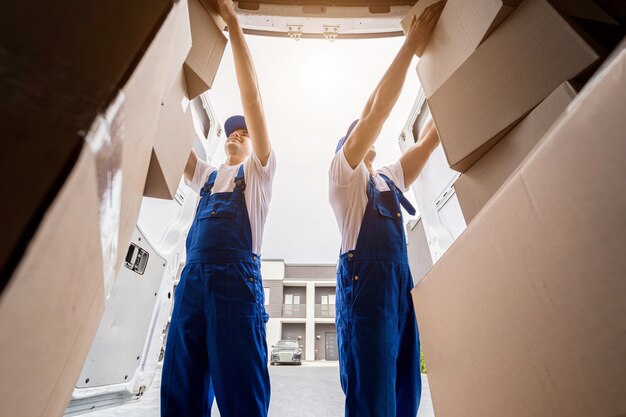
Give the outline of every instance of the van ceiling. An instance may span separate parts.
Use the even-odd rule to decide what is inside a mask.
[[[268,0],[266,1],[236,1],[236,10],[245,32],[249,34],[290,37],[296,40],[303,38],[325,38],[331,41],[338,39],[399,36],[403,35],[400,23],[401,19],[418,0]]]

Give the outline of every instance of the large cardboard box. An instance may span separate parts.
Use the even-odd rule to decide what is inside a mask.
[[[576,95],[576,90],[567,82],[560,86],[502,139],[488,152],[457,179],[454,186],[466,223],[470,222],[485,204],[515,170],[523,160],[544,135]]]
[[[448,0],[440,19],[426,48],[417,66],[417,72],[426,95],[430,97],[461,65],[475,50],[521,2],[520,0]],[[564,15],[596,22],[613,24],[617,22],[592,0],[549,0]],[[406,34],[413,14],[419,16],[427,6],[437,1],[435,0],[420,0],[401,21],[402,26]]]
[[[163,104],[159,118],[155,140],[150,161],[149,169],[144,191],[144,196],[167,199],[173,199],[177,189],[191,149],[195,135],[193,120],[186,89],[186,85],[184,73],[182,67],[175,84]]]
[[[3,375],[0,379],[1,416],[62,415],[81,369],[102,313],[107,286],[111,286],[117,263],[121,262],[136,223],[165,83],[174,66],[180,71],[184,56],[174,63],[172,41],[184,20],[178,17],[185,4],[181,0],[167,17],[129,80],[105,113],[94,117],[91,128],[82,133],[78,159],[51,206],[47,210],[22,259],[0,299],[0,330],[4,337],[1,349]]]
[[[73,170],[42,221],[12,279],[3,292],[0,301],[0,333],[3,339],[0,348],[0,416],[5,417],[48,416],[62,416],[96,331],[104,307],[103,274],[103,263],[100,240],[100,204],[95,157],[89,147],[85,145]]]
[[[518,170],[485,206],[466,230],[412,292],[424,350],[435,414],[440,417],[545,417],[626,416],[626,362],[623,357],[626,350],[626,258],[626,190],[623,172],[626,165],[626,53],[625,49],[615,61],[585,87]]]
[[[206,1],[202,4],[197,0],[189,0],[189,8],[192,37],[192,46],[186,59],[184,66],[189,98],[192,99],[211,88],[214,79],[226,46],[227,40],[222,30],[225,25],[217,13]]]
[[[70,1],[60,5],[31,2],[3,2],[0,17],[2,61],[0,120],[5,151],[0,154],[0,194],[3,199],[0,214],[3,219],[3,235],[0,241],[0,292],[8,282],[45,215],[78,160],[84,141],[84,136],[97,116],[116,96],[121,86],[125,83],[173,5],[173,0],[112,0],[100,2]]]
[[[417,71],[422,86],[427,97],[431,96],[475,50],[486,37],[510,14],[521,0],[448,0],[435,29],[417,65]],[[419,16],[427,6],[437,0],[420,0],[401,22],[406,34],[413,14]]]
[[[484,154],[534,107],[552,92],[558,85],[580,73],[598,60],[599,56],[546,0],[527,0],[520,5],[499,27],[428,100],[450,167],[462,173]]]

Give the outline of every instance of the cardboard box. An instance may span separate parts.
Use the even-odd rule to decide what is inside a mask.
[[[2,416],[62,416],[96,331],[104,306],[103,275],[103,263],[100,239],[99,211],[100,207],[96,175],[95,157],[86,145],[68,179],[47,212],[9,284],[0,297],[0,331],[3,341],[0,345],[0,399]]]
[[[189,9],[192,38],[192,46],[186,59],[184,66],[189,98],[192,99],[211,88],[217,70],[227,43],[227,39],[222,31],[224,27],[223,22],[216,12],[206,3],[204,7],[198,0],[189,0]]]
[[[119,237],[117,243],[115,267],[111,272],[115,274],[119,268],[127,250],[137,222],[153,148],[157,134],[157,128],[165,85],[168,75],[174,70],[180,71],[183,61],[174,61],[171,53],[172,43],[181,27],[184,27],[184,20],[179,19],[178,13],[186,13],[182,0],[175,6],[129,80],[122,90],[124,100],[111,129],[113,140],[123,144],[122,155],[122,175],[121,208],[119,222]]]
[[[0,89],[3,93],[0,116],[4,140],[8,149],[0,154],[0,177],[7,180],[0,182],[0,194],[5,198],[0,213],[4,219],[3,236],[0,240],[0,292],[10,279],[42,221],[46,212],[57,196],[79,157],[84,141],[84,136],[97,116],[115,97],[121,86],[125,83],[173,5],[172,0],[112,0],[98,3],[76,1],[59,8],[49,4],[45,7],[31,2],[4,2],[0,20],[3,33],[11,35],[2,37],[3,62]]]
[[[435,29],[417,65],[417,72],[422,86],[427,97],[431,96],[475,50],[481,43],[514,9],[521,0],[448,0]],[[419,16],[428,5],[435,2],[420,0],[401,22],[406,33],[413,14]]]
[[[466,223],[470,222],[485,204],[515,170],[523,160],[544,135],[576,95],[576,90],[567,82],[560,86],[540,104],[507,135],[496,144],[493,148],[457,179],[454,186]]]
[[[170,58],[169,61],[176,64],[172,65],[168,65],[168,71],[164,86],[164,94],[163,101],[167,100],[167,96],[178,80],[182,67],[179,63],[184,62],[191,48],[192,40],[189,11],[187,0],[180,0],[176,12],[176,28],[174,32],[169,54]]]
[[[499,27],[428,100],[449,164],[455,170],[463,172],[482,156],[520,120],[559,85],[580,73],[599,59],[598,53],[586,43],[559,13],[546,0],[526,0]]]
[[[409,264],[414,283],[419,282],[428,272],[432,266],[433,262],[428,243],[428,239],[425,232],[423,220],[422,222],[421,216],[418,220],[410,220],[405,227],[407,239],[407,249],[409,260]]]
[[[177,189],[191,149],[195,135],[193,120],[186,89],[186,84],[183,70],[181,68],[179,75],[173,88],[164,102],[159,117],[158,125],[150,162],[149,169],[144,191],[144,196],[167,199],[173,199]]]
[[[626,415],[625,383],[626,379],[626,289],[624,249],[626,245],[626,190],[623,172],[626,161],[626,117],[626,53],[625,49],[615,61],[585,87],[518,170],[485,206],[465,231],[414,290],[413,295],[428,370],[429,384],[437,417],[540,416],[564,417],[617,416]]]
[[[165,83],[174,65],[180,71],[184,57],[173,63],[172,41],[181,22],[178,12],[183,9],[184,2],[178,2],[163,24],[126,85],[105,114],[96,116],[86,139],[82,139],[78,160],[64,184],[46,213],[0,300],[0,327],[5,341],[0,348],[3,375],[0,379],[0,398],[3,416],[62,415],[84,362],[103,310],[108,273],[116,271],[115,262],[121,262],[136,223]],[[104,259],[112,251],[120,254]]]
[[[417,72],[426,95],[430,97],[461,65],[475,50],[521,2],[520,0],[449,0],[422,56],[417,66]],[[567,0],[550,0],[551,4],[558,8],[559,12],[568,16],[615,25],[616,21],[592,0],[573,1]],[[420,0],[406,16],[400,21],[406,34],[413,14],[420,15],[426,7],[437,0]]]

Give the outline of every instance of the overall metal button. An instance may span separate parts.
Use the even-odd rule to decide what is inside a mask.
[[[249,281],[252,282],[254,282],[254,278],[253,277],[249,277]]]
[[[357,275],[356,276],[355,274],[354,279],[356,282],[359,278],[359,276]]]
[[[401,217],[401,213],[399,212],[398,211],[396,215],[398,216],[396,217]]]

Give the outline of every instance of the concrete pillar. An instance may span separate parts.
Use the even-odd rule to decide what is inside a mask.
[[[315,282],[307,282],[306,287],[306,327],[305,331],[306,337],[306,345],[305,360],[310,361],[315,360],[315,289]]]

